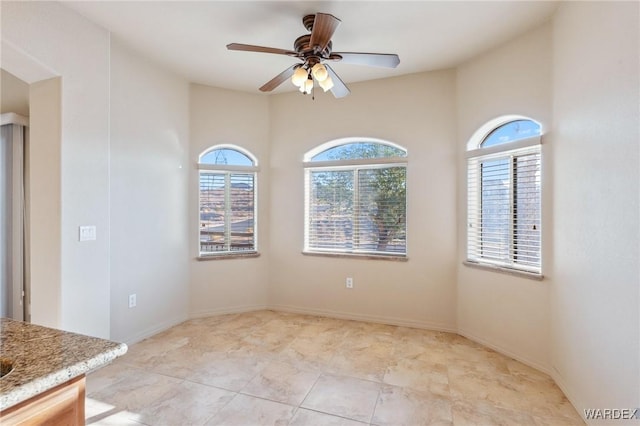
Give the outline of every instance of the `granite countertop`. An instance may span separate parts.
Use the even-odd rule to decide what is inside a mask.
[[[107,340],[49,328],[0,317],[0,358],[13,362],[13,369],[0,379],[0,411],[19,403],[67,381],[104,365],[127,352],[127,345]]]

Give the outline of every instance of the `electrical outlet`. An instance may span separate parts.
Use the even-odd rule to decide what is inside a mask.
[[[129,295],[129,308],[133,308],[136,307],[137,303],[137,298],[136,294],[133,294]]]
[[[346,288],[351,289],[353,288],[353,278],[349,277],[347,277],[346,280]]]

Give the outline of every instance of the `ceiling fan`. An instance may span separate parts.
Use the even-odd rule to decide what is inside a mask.
[[[330,90],[336,98],[347,96],[351,91],[326,62],[340,62],[352,64],[392,68],[396,68],[400,61],[398,55],[394,54],[363,53],[347,52],[333,52],[331,38],[341,21],[332,15],[323,13],[317,13],[304,16],[302,20],[304,26],[310,33],[298,37],[294,43],[294,50],[290,50],[235,43],[228,44],[227,49],[232,50],[279,54],[297,58],[302,62],[293,65],[263,85],[259,90],[265,92],[272,91],[286,80],[291,78],[292,83],[299,87],[302,93],[309,94],[313,89],[315,80],[324,91]]]

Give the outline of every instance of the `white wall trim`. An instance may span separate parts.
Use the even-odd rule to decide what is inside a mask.
[[[494,344],[467,331],[462,329],[458,329],[457,334],[491,349],[492,349],[504,355],[512,358],[524,364],[537,370],[552,376],[551,371],[549,367],[531,359],[520,355],[499,345]]]
[[[121,339],[128,345],[131,345],[139,342],[145,339],[153,336],[171,328],[189,319],[187,315],[181,315],[174,318],[163,322],[152,327],[148,328],[125,339]]]
[[[209,310],[201,310],[189,313],[189,319],[203,318],[205,317],[221,315],[230,314],[241,313],[271,309],[266,305],[239,305],[241,306],[228,307]]]
[[[0,125],[15,124],[27,127],[29,126],[29,118],[12,112],[8,112],[0,114]]]
[[[584,408],[603,408],[601,407],[588,407],[584,404],[577,398],[575,393],[571,392],[564,381],[560,373],[556,368],[552,366],[550,375],[556,384],[576,410],[578,414],[583,420],[589,424],[594,424],[598,422],[594,420],[586,421],[584,415]]]
[[[286,305],[269,305],[268,309],[276,311],[292,313],[313,315],[340,319],[360,321],[399,326],[446,332],[456,333],[456,328],[446,324],[423,321],[412,320],[400,318],[358,314],[337,311],[317,309],[298,307]]]

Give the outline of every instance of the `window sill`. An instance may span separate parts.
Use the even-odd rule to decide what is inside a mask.
[[[259,257],[261,253],[255,252],[249,252],[245,253],[233,253],[217,254],[201,255],[195,258],[199,261],[220,260],[234,259],[245,258],[252,258]]]
[[[330,257],[339,258],[345,258],[369,260],[381,260],[403,262],[408,262],[408,257],[404,255],[380,255],[368,254],[346,253],[319,252],[311,251],[303,251],[302,254],[308,256]]]
[[[541,281],[545,278],[542,274],[509,268],[491,264],[474,262],[470,261],[463,261],[463,265],[473,268],[489,271],[502,273],[519,277],[539,281]]]

